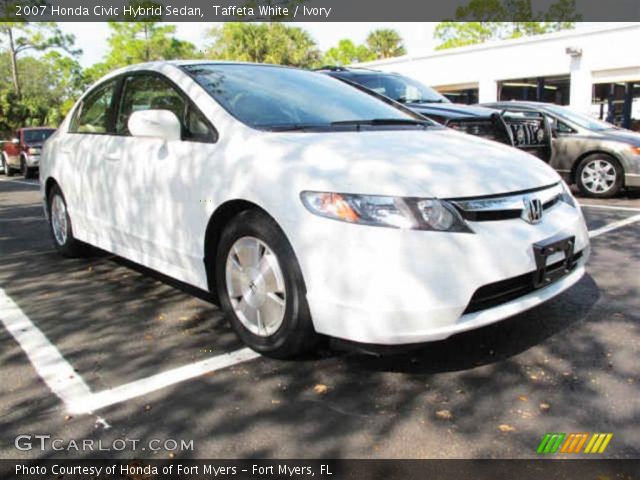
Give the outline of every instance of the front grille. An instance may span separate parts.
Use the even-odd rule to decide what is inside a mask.
[[[456,207],[460,214],[465,220],[473,222],[516,219],[521,216],[525,205],[523,199],[530,197],[534,197],[539,199],[542,203],[545,212],[557,204],[562,199],[562,188],[560,184],[556,184],[551,186],[525,191],[512,193],[503,195],[495,195],[487,197],[448,199]]]
[[[463,314],[467,314],[494,307],[519,298],[538,289],[533,285],[537,273],[534,271],[525,274],[485,285],[476,290]],[[560,261],[552,264],[547,267],[547,272],[552,273],[564,268],[565,261]],[[577,252],[573,257],[571,266],[569,271],[574,271],[578,261],[582,256],[582,252]],[[559,276],[554,282],[546,284],[542,288],[547,287],[564,276]]]

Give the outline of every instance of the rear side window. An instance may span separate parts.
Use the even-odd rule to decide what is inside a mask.
[[[116,133],[122,135],[130,135],[128,127],[128,120],[133,112],[148,110],[168,110],[175,114],[182,124],[182,139],[205,142],[215,142],[215,132],[199,110],[198,110],[169,82],[156,75],[141,74],[127,77],[124,82],[116,122]]]
[[[84,98],[75,113],[71,123],[69,131],[73,133],[89,133],[100,134],[109,133],[109,117],[116,84],[116,80],[112,80],[98,87]]]

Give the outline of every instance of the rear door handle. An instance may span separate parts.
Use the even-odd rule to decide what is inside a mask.
[[[121,157],[119,154],[112,153],[114,154],[105,154],[104,157],[106,160],[111,161],[119,161]]]

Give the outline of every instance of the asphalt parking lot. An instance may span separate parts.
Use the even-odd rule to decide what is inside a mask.
[[[64,259],[54,252],[41,208],[37,181],[0,178],[0,186],[0,442],[0,458],[93,458],[169,458],[420,458],[532,458],[545,432],[610,432],[614,435],[605,455],[611,458],[640,457],[640,255],[640,192],[605,201],[581,200],[592,237],[592,255],[587,274],[576,286],[545,305],[495,325],[430,344],[405,354],[378,358],[363,354],[328,350],[296,361],[278,361],[258,356],[243,348],[216,308],[199,293],[122,259],[102,253],[87,259]],[[147,449],[57,451],[50,448],[19,451],[13,441],[20,434],[45,435],[66,440],[101,440],[103,447],[121,439],[193,441],[193,450]]]

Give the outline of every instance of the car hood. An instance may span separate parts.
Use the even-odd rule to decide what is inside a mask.
[[[337,192],[407,196],[433,196],[441,198],[451,198],[490,195],[536,188],[558,182],[560,178],[554,170],[537,158],[514,148],[444,128],[425,130],[399,130],[321,133],[290,133],[264,134],[261,145],[256,145],[265,156],[274,159],[269,165],[281,171],[281,175],[301,190],[320,190]],[[271,167],[267,175],[273,176],[275,171]]]
[[[444,116],[448,118],[486,118],[495,113],[500,113],[496,110],[484,107],[450,103],[437,103],[413,104],[409,103],[404,106],[416,112],[427,116],[430,114]]]
[[[612,129],[599,132],[598,133],[610,140],[623,142],[635,145],[636,146],[640,146],[640,133],[637,133],[630,130],[622,129]]]

